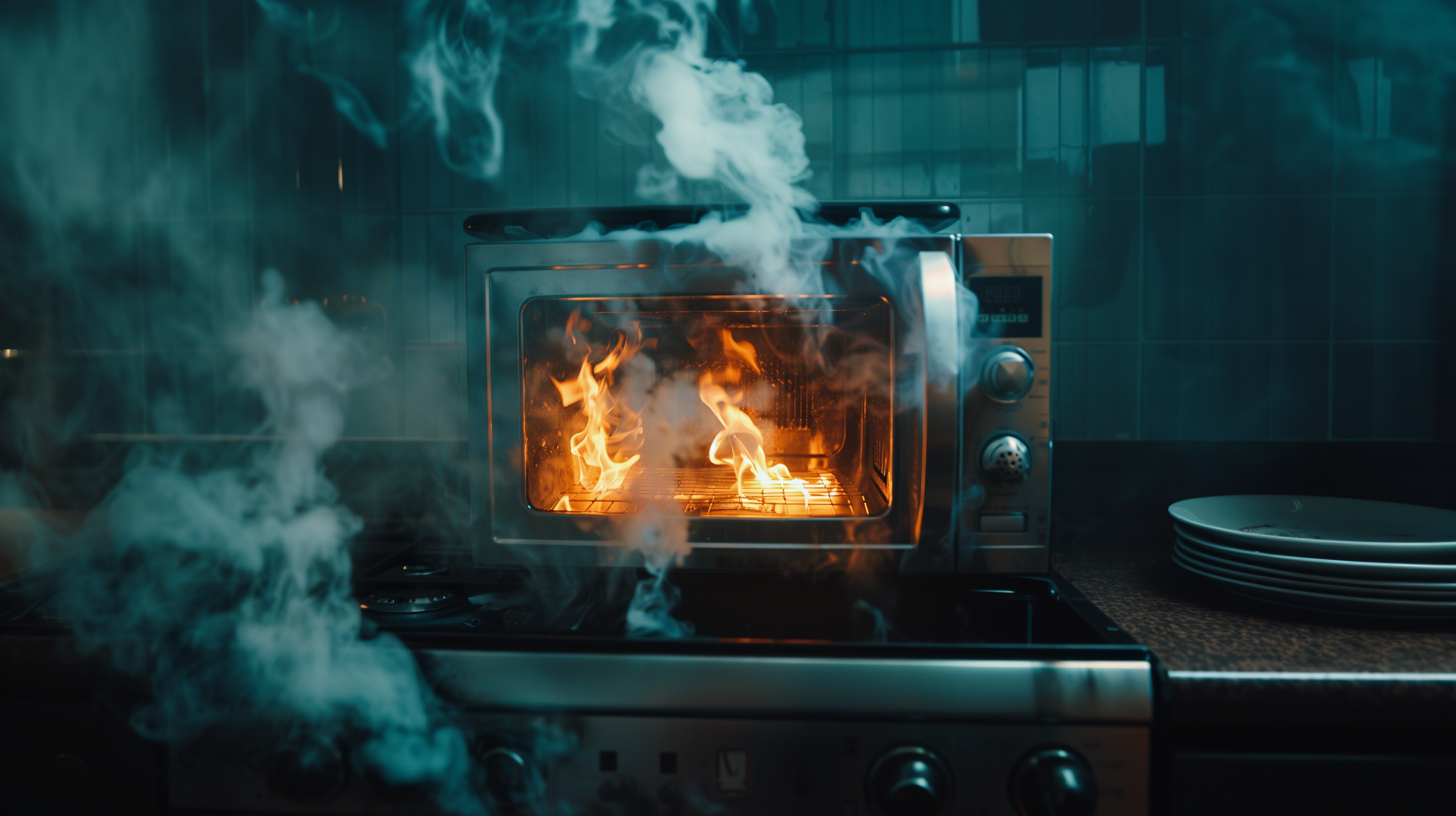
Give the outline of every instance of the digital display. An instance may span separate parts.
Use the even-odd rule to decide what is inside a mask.
[[[994,277],[970,277],[966,282],[969,289],[978,297],[978,308],[976,331],[977,336],[1016,338],[1042,337],[1042,289],[1043,281],[1042,277],[998,276]]]

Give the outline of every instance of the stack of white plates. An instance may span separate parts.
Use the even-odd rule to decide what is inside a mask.
[[[1456,512],[1402,504],[1333,498],[1253,495],[1203,498],[1177,502],[1168,509],[1176,521],[1175,563],[1242,595],[1295,607],[1355,614],[1414,617],[1456,617]]]

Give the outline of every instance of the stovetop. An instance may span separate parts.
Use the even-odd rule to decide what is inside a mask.
[[[880,648],[900,650],[1070,649],[1103,652],[1131,646],[1143,658],[1142,650],[1059,576],[904,576],[847,572],[731,573],[678,570],[670,572],[664,590],[674,601],[670,615],[692,632],[677,647],[840,652]],[[600,648],[610,641],[641,650],[660,638],[629,637],[627,614],[637,584],[651,579],[639,570],[619,568],[577,572],[543,570],[536,573],[476,568],[465,556],[444,552],[403,552],[361,569],[355,585],[367,626],[393,632],[406,639],[461,644],[550,639],[564,648]]]
[[[361,606],[363,636],[389,631],[409,643],[446,648],[529,648],[654,651],[666,648],[706,651],[836,654],[939,652],[985,656],[1007,651],[1020,655],[1051,650],[1064,657],[1087,652],[1101,658],[1132,657],[1144,660],[1147,653],[1059,576],[899,576],[866,572],[732,573],[674,570],[662,588],[672,601],[670,613],[689,635],[671,639],[634,637],[627,627],[628,611],[637,585],[650,577],[635,568],[606,568],[588,571],[487,569],[474,566],[467,552],[407,548],[356,550],[353,591]],[[0,586],[0,629],[63,631],[69,624],[53,610],[51,582],[42,574]]]

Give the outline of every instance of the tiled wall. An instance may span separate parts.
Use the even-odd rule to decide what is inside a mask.
[[[1452,233],[1456,108],[1445,94],[1453,75],[1431,49],[1456,46],[1376,2],[1185,0],[757,0],[758,29],[742,31],[734,2],[724,2],[724,52],[771,78],[780,99],[801,113],[814,175],[807,186],[822,199],[947,199],[961,202],[967,231],[1049,231],[1056,236],[1057,414],[1061,439],[1429,439],[1451,437],[1456,289],[1445,239]],[[350,435],[445,438],[463,435],[461,219],[479,208],[633,203],[636,168],[654,157],[649,120],[609,124],[599,105],[573,95],[562,68],[536,64],[509,67],[499,90],[507,127],[505,170],[496,186],[469,180],[445,166],[431,133],[417,126],[393,130],[381,151],[335,114],[326,86],[290,67],[299,59],[244,0],[155,4],[169,89],[165,131],[171,146],[204,153],[218,174],[248,181],[194,190],[157,217],[183,220],[240,274],[276,264],[305,296],[362,294],[386,308],[394,382],[367,391]],[[384,119],[400,119],[408,86],[397,63],[392,4],[358,4],[337,36],[347,46],[308,54],[353,79]]]

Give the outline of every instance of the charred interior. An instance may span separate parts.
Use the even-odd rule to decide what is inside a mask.
[[[526,302],[522,315],[524,451],[527,499],[531,508],[545,513],[622,514],[650,506],[690,516],[816,518],[875,516],[889,509],[891,493],[893,374],[890,307],[883,299],[870,297],[665,297],[647,299],[539,298]]]

